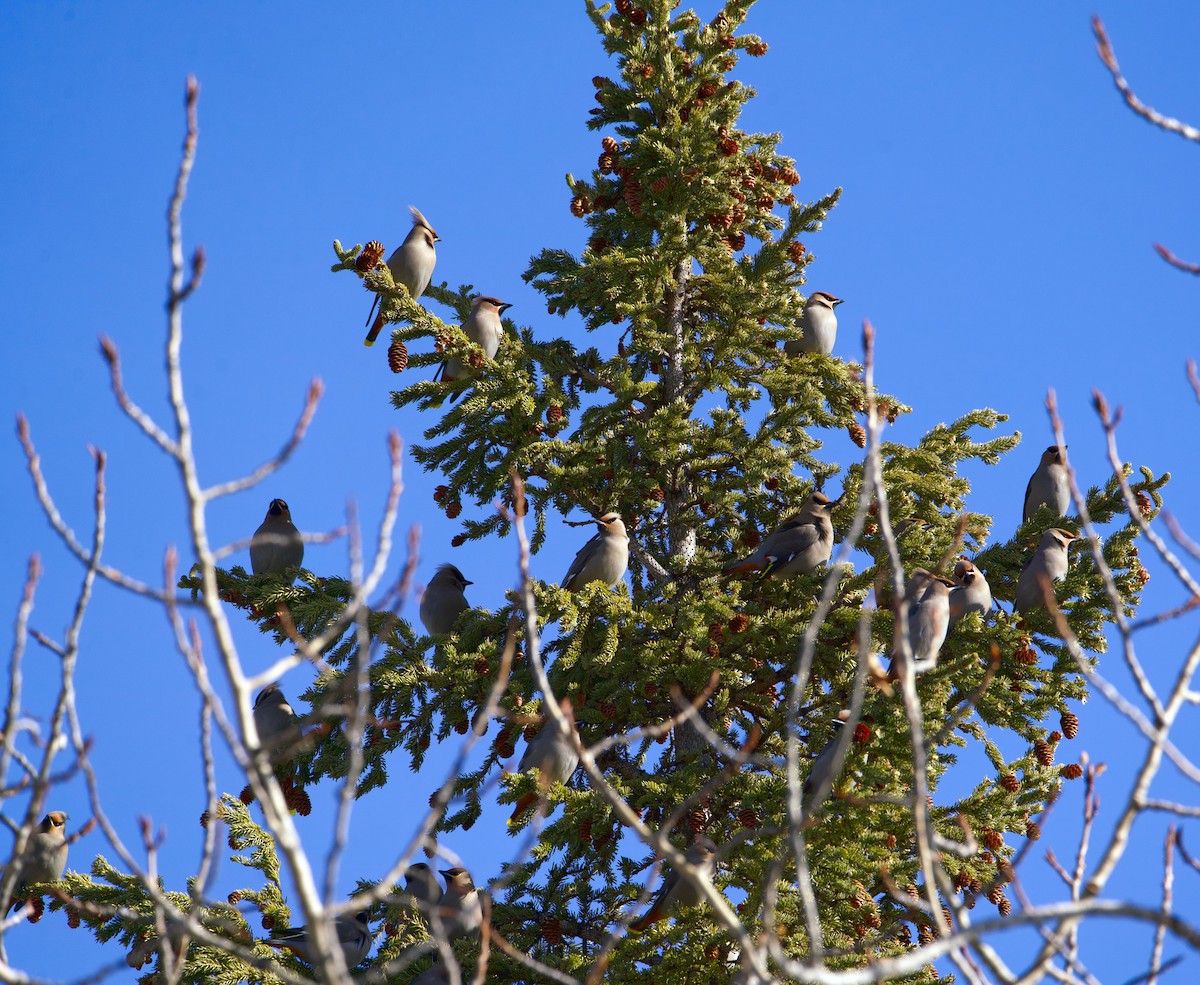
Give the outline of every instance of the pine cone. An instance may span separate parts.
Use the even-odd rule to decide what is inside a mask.
[[[858,745],[865,745],[870,741],[871,735],[871,730],[868,724],[860,721],[855,727],[853,735],[853,742]]]
[[[1011,773],[1005,773],[1001,775],[1000,784],[1004,789],[1010,793],[1017,793],[1021,788],[1020,782],[1016,775]]]
[[[608,174],[612,173],[614,162],[614,156],[608,152],[603,152],[598,156],[597,167],[602,174]]]
[[[404,342],[399,339],[394,339],[388,350],[388,363],[392,372],[396,373],[400,373],[407,367],[408,361],[408,351]]]
[[[722,48],[726,50],[733,50],[736,46],[736,38],[731,35],[724,35],[720,37],[719,42]]]
[[[556,946],[562,942],[563,938],[561,923],[556,917],[548,916],[541,921],[541,933],[544,940],[551,946]]]
[[[806,252],[806,248],[802,242],[794,241],[788,245],[787,252],[790,259],[795,263],[800,263]]]
[[[600,702],[599,711],[602,717],[608,720],[615,720],[619,711],[614,701],[608,700]]]
[[[434,501],[440,503],[449,492],[449,487],[445,485],[439,485],[434,489],[433,497]]]
[[[1144,586],[1149,581],[1151,576],[1147,569],[1139,565],[1136,572],[1136,577],[1140,585]]]
[[[364,273],[370,272],[378,265],[382,258],[385,250],[384,246],[381,242],[373,240],[366,244],[355,260],[355,266],[358,271]]]
[[[737,141],[732,138],[726,137],[718,142],[717,148],[722,155],[727,156],[732,156],[738,152],[739,148]]]
[[[851,422],[847,429],[851,439],[857,446],[861,448],[865,447],[866,439],[866,430],[857,422]]]
[[[464,533],[460,533],[453,536],[451,540],[451,547],[460,547],[465,543],[467,538]]]
[[[1077,779],[1082,776],[1083,771],[1081,765],[1077,763],[1065,764],[1062,770],[1062,774],[1066,779],[1071,780]]]
[[[447,504],[445,508],[445,515],[452,520],[458,517],[462,511],[462,505],[460,501],[454,500]]]
[[[611,155],[619,154],[620,146],[616,140],[610,136],[605,136],[602,140],[602,150]]]
[[[746,244],[746,236],[744,232],[738,231],[727,237],[727,242],[730,248],[734,251],[740,251],[744,249]]]
[[[473,669],[478,676],[486,676],[490,670],[489,662],[486,656],[478,656],[474,662]]]
[[[1079,725],[1078,719],[1076,715],[1068,711],[1061,714],[1060,719],[1060,724],[1063,735],[1068,739],[1074,739],[1078,735]]]
[[[606,77],[600,76],[596,76],[591,80],[594,88],[600,89],[611,81]]]
[[[768,43],[760,41],[747,45],[746,50],[749,55],[756,57],[760,57],[766,53],[768,49]]]
[[[644,25],[647,19],[647,13],[645,9],[638,7],[634,7],[629,13],[629,20],[636,26],[640,26]]]
[[[986,896],[990,902],[995,905],[999,905],[1004,896],[1002,888],[999,883],[994,882],[988,885],[986,892]]]
[[[769,476],[764,482],[765,487],[770,491],[774,491],[778,490],[780,483],[778,478],[774,476]]]
[[[1028,821],[1026,824],[1026,836],[1028,840],[1033,841],[1039,840],[1041,835],[1040,825],[1036,822],[1032,821]]]
[[[591,843],[593,836],[593,821],[589,818],[584,818],[580,823],[578,827],[578,838],[581,843],[586,844]]]
[[[79,911],[73,908],[68,908],[67,915],[67,924],[69,928],[76,929],[80,926],[81,920]]]
[[[747,807],[741,810],[738,815],[739,822],[746,828],[752,830],[758,827],[760,823],[760,818],[757,811],[751,808]]]
[[[1020,665],[1032,665],[1037,663],[1038,655],[1037,651],[1030,646],[1028,638],[1024,638],[1020,647],[1014,652],[1014,658]]]
[[[1135,497],[1138,508],[1143,518],[1149,518],[1154,510],[1154,504],[1150,497],[1143,491],[1139,491]]]
[[[1058,730],[1053,730],[1047,738],[1047,741],[1053,745],[1055,745],[1062,740],[1063,736]]]
[[[656,697],[659,692],[659,686],[653,682],[647,682],[643,688],[644,697],[648,699],[652,699]]]
[[[1038,763],[1043,767],[1049,767],[1053,764],[1054,758],[1054,753],[1053,748],[1049,743],[1041,739],[1037,739],[1034,744],[1034,755]]]
[[[570,204],[570,212],[576,217],[581,218],[589,211],[587,207],[588,203],[584,196],[578,195],[572,198]]]
[[[738,613],[732,617],[728,625],[731,632],[737,634],[742,632],[750,625],[750,618],[743,613]]]
[[[1003,847],[1004,842],[1001,834],[993,829],[989,828],[984,828],[982,832],[981,839],[990,851],[996,851]]]

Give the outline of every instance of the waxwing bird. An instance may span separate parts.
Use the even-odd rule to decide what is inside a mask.
[[[953,580],[956,586],[949,594],[950,630],[963,618],[973,612],[979,612],[985,619],[993,606],[993,599],[989,584],[981,571],[969,560],[962,558],[956,563],[953,573]]]
[[[256,697],[253,708],[253,715],[261,746],[267,753],[272,765],[279,765],[289,760],[294,753],[303,733],[299,718],[291,707],[277,683],[272,683],[263,688]]]
[[[429,635],[444,635],[452,631],[461,613],[470,608],[464,593],[464,588],[472,584],[454,564],[446,563],[439,566],[426,588],[420,604],[419,616]]]
[[[759,571],[763,577],[774,575],[785,577],[796,573],[811,574],[822,564],[828,562],[832,555],[833,532],[830,514],[832,503],[826,496],[818,492],[810,495],[799,512],[766,537],[751,554],[725,567],[721,573],[725,577]]]
[[[518,773],[537,768],[539,772],[541,785],[547,786],[552,783],[566,783],[574,773],[579,763],[579,757],[570,737],[564,737],[559,728],[553,720],[545,718],[541,729],[528,744],[519,763]],[[533,791],[520,796],[509,821],[514,822],[539,799],[540,791]]]
[[[1049,586],[1065,578],[1069,567],[1068,549],[1072,541],[1078,539],[1076,534],[1062,528],[1051,528],[1043,533],[1037,550],[1021,569],[1017,583],[1014,606],[1017,612],[1023,614],[1036,609],[1045,609],[1043,578]]]
[[[831,355],[835,343],[837,327],[835,307],[844,301],[826,292],[816,291],[809,295],[798,323],[801,334],[801,338],[788,340],[785,344],[785,352],[791,356],[804,352],[818,352],[825,355]]]
[[[64,826],[69,815],[60,811],[52,811],[47,814],[27,838],[22,855],[13,862],[17,872],[13,896],[5,907],[5,915],[26,898],[23,894],[32,886],[59,881],[65,869],[68,849]]]
[[[363,910],[354,914],[338,917],[334,922],[337,941],[340,945],[347,968],[353,968],[363,961],[370,949],[373,938],[369,926],[369,911]],[[309,950],[310,938],[307,925],[296,928],[286,928],[272,935],[266,942],[269,946],[289,949],[307,964],[312,964]]]
[[[697,905],[703,900],[702,892],[688,880],[683,878],[676,872],[671,872],[666,877],[648,912],[640,919],[631,925],[630,929],[637,932],[643,931],[653,924],[673,915],[681,909]],[[715,871],[715,860],[716,846],[708,836],[700,835],[693,844],[688,847],[685,853],[687,863],[711,879]]]
[[[415,303],[428,288],[436,262],[435,244],[440,238],[417,208],[409,206],[414,224],[403,242],[389,257],[387,261],[394,283],[405,287]],[[379,310],[363,344],[372,346],[384,325],[383,310]],[[377,295],[370,312],[375,312],[375,306],[381,302]],[[369,312],[368,323],[372,319]]]
[[[302,536],[292,521],[288,505],[283,499],[272,499],[265,518],[252,537],[249,550],[253,575],[265,574],[282,575],[288,568],[299,567],[303,561],[304,549]]]
[[[1038,466],[1029,481],[1025,495],[1023,511],[1023,521],[1029,521],[1041,505],[1046,505],[1059,517],[1065,516],[1070,503],[1069,475],[1065,463],[1065,448],[1053,444],[1043,452]]]
[[[447,939],[452,940],[458,937],[473,936],[479,934],[483,917],[481,900],[469,872],[460,866],[440,871],[446,881],[446,889],[441,896],[436,909],[435,932],[438,920]]]
[[[933,576],[928,579],[919,597],[910,602],[907,610],[909,643],[913,658],[913,672],[921,673],[934,667],[948,631],[950,615],[949,600],[950,592],[955,582],[939,576]],[[897,646],[893,652],[889,677],[897,672],[901,655]]]
[[[406,870],[405,892],[410,897],[410,901],[428,917],[441,898],[442,890],[431,867],[425,863],[415,863]]]
[[[484,350],[484,354],[490,360],[495,358],[503,333],[502,314],[513,305],[490,296],[476,296],[471,299],[471,311],[461,327],[464,334],[475,344]],[[459,359],[451,357],[441,363],[439,370],[443,383],[460,380],[471,375],[471,371]],[[457,393],[451,399],[456,399]]]
[[[830,722],[835,728],[834,735],[822,748],[814,759],[808,775],[804,781],[803,794],[807,799],[816,791],[823,788],[829,782],[828,790],[831,794],[836,779],[834,769],[837,764],[835,753],[842,729],[846,725],[845,720],[839,717]],[[812,812],[817,805],[809,801],[805,806],[806,811]]]
[[[873,581],[876,608],[882,610],[891,609],[894,599],[890,564],[886,552],[882,550]],[[929,522],[919,518],[904,518],[894,523],[892,530],[894,539],[900,548],[910,532],[929,530],[932,526]],[[909,580],[919,571],[925,572],[925,569],[917,569],[909,576]],[[906,580],[906,598],[908,593]]]
[[[578,552],[562,581],[561,586],[574,593],[593,581],[600,581],[611,587],[620,582],[628,565],[629,541],[625,526],[619,514],[610,511],[597,520],[599,531]]]

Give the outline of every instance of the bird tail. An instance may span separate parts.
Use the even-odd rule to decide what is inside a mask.
[[[364,345],[369,346],[373,345],[376,339],[380,333],[384,324],[382,309],[377,315],[364,341]]]
[[[522,795],[516,802],[513,813],[509,819],[510,823],[516,823],[520,816],[536,803],[538,799],[538,794],[534,792],[530,792]]]
[[[724,567],[721,572],[721,577],[731,577],[735,575],[741,575],[760,570],[760,563],[752,558],[747,558]]]
[[[667,914],[660,906],[655,905],[641,918],[630,926],[630,930],[637,932],[642,932],[655,923],[665,918]]]

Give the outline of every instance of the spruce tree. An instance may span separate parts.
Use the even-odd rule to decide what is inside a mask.
[[[651,837],[662,832],[680,852],[703,834],[716,843],[720,865],[713,880],[754,940],[779,935],[772,966],[812,958],[817,921],[823,962],[844,969],[908,952],[940,932],[943,908],[984,898],[1005,914],[1009,860],[1038,830],[1038,818],[1072,769],[1073,705],[1088,695],[1076,656],[1049,615],[1018,619],[1007,606],[955,626],[935,667],[910,680],[871,674],[871,656],[894,651],[898,608],[878,603],[901,588],[888,556],[894,543],[906,574],[921,566],[947,575],[960,551],[974,558],[998,599],[1010,604],[1018,571],[1047,527],[1077,525],[1044,509],[1014,532],[998,531],[958,470],[965,461],[995,464],[1020,438],[997,432],[1003,413],[970,408],[910,446],[887,438],[888,426],[910,410],[903,397],[873,392],[855,330],[843,324],[834,355],[784,353],[805,304],[810,239],[838,204],[839,188],[809,202],[797,199],[798,171],[779,134],[745,133],[738,120],[753,91],[734,77],[739,57],[764,55],[767,43],[742,27],[753,0],[732,0],[709,22],[666,1],[589,3],[588,13],[616,69],[597,78],[587,126],[599,135],[598,158],[587,177],[568,175],[570,211],[582,221],[578,242],[534,256],[525,277],[547,300],[547,318],[507,328],[497,359],[488,361],[457,327],[470,308],[471,286],[427,291],[458,317],[443,320],[393,284],[376,251],[337,248],[336,269],[362,276],[395,326],[390,354],[403,382],[392,403],[420,408],[429,426],[411,452],[422,467],[445,476],[437,495],[448,517],[462,523],[454,544],[511,536],[517,518],[530,526],[537,634],[525,634],[529,605],[516,591],[499,611],[470,610],[450,637],[435,640],[382,607],[328,645],[326,672],[295,705],[325,723],[291,764],[277,772],[296,808],[304,809],[303,787],[348,776],[354,748],[365,758],[356,793],[366,797],[424,770],[431,745],[484,735],[488,753],[435,798],[439,839],[474,826],[488,797],[508,804],[540,787],[536,774],[500,774],[560,700],[586,746],[607,743],[595,764],[649,831],[645,838],[584,773],[541,790],[548,818],[526,812],[511,829],[543,824],[528,859],[504,871],[473,873],[492,893],[491,925],[514,950],[579,979],[619,982],[734,982],[747,960],[710,906],[689,908],[636,934],[624,928],[647,908],[657,856]],[[203,909],[215,936],[251,945],[250,910],[273,925],[294,920],[280,887],[277,850],[241,798],[226,794],[219,811],[248,882],[226,905]],[[315,637],[340,616],[355,592],[351,582],[306,571],[290,584],[221,571],[223,598],[289,647],[280,607],[302,636]],[[632,540],[628,584],[564,590],[538,560],[547,538],[563,536],[559,518],[594,519],[611,510],[623,516]],[[835,557],[812,576],[722,578],[722,567],[753,548],[816,491],[834,500]],[[1112,607],[1085,549],[1056,593],[1085,662],[1103,653]],[[1139,602],[1136,533],[1115,480],[1086,494],[1092,521],[1111,525],[1101,547],[1127,613]],[[273,981],[268,965],[253,969],[212,943],[191,943],[185,982]],[[68,887],[82,900],[149,910],[138,886],[101,859]],[[396,895],[373,908],[389,929],[371,963],[395,960],[428,935]],[[800,795],[814,756],[835,738],[841,710],[850,712],[828,798]],[[360,738],[335,715],[360,668],[368,676],[371,725]],[[942,793],[942,779],[963,754],[992,765],[967,793]],[[547,981],[499,947],[491,946],[489,981]],[[120,916],[102,921],[84,914],[100,937],[145,940]],[[470,379],[435,382],[430,369],[449,354],[473,368]],[[1152,513],[1164,478],[1143,469],[1133,486]],[[582,318],[587,340],[551,336],[550,317]],[[468,974],[480,945],[464,939],[454,947]],[[387,980],[406,983],[430,963],[425,957]],[[499,687],[499,722],[483,715],[492,688]],[[909,718],[923,724],[916,758]],[[877,450],[879,475],[857,450]],[[907,687],[924,714],[905,713]],[[540,687],[535,650],[553,694]],[[907,977],[937,979],[931,964]],[[916,850],[935,841],[936,861]],[[692,704],[696,719],[675,721]]]

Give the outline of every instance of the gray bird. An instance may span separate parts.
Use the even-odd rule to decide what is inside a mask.
[[[439,920],[443,932],[448,940],[478,935],[482,924],[482,904],[477,890],[469,873],[461,867],[454,867],[440,872],[446,880],[446,889],[440,897],[436,910],[435,931]]]
[[[592,537],[578,552],[562,581],[561,586],[574,593],[593,581],[600,581],[611,587],[619,583],[622,579],[628,564],[629,540],[625,526],[619,514],[610,511],[596,521],[600,532]]]
[[[1065,516],[1071,500],[1068,473],[1065,463],[1065,449],[1055,445],[1047,448],[1043,453],[1037,468],[1030,478],[1025,495],[1023,510],[1023,521],[1029,521],[1041,505],[1046,505],[1059,517]]]
[[[1022,614],[1038,609],[1045,609],[1042,580],[1046,579],[1051,585],[1065,578],[1069,568],[1068,549],[1072,541],[1078,539],[1076,534],[1062,528],[1050,528],[1043,533],[1037,550],[1021,569],[1017,583],[1014,602],[1015,611]]]
[[[932,669],[936,664],[939,653],[948,631],[950,614],[949,597],[955,582],[934,575],[926,581],[925,586],[919,597],[909,603],[907,612],[909,642],[913,658],[913,672],[920,673]],[[898,673],[901,655],[899,648],[894,648],[889,676]]]
[[[451,632],[462,612],[471,608],[464,594],[464,588],[472,584],[454,564],[446,563],[440,565],[424,591],[419,610],[420,619],[430,635],[443,635]]]
[[[950,630],[963,618],[973,612],[979,612],[985,619],[994,605],[990,587],[983,573],[969,560],[962,558],[956,563],[953,573],[953,580],[956,586],[949,594]]]
[[[253,715],[260,743],[273,765],[279,765],[291,759],[303,734],[299,718],[286,699],[277,683],[272,683],[263,688],[256,697],[253,708]]]
[[[502,314],[513,305],[490,296],[476,296],[471,299],[471,311],[461,327],[464,334],[475,344],[481,347],[489,360],[495,358],[503,333]],[[472,375],[471,370],[458,359],[451,356],[441,363],[439,369],[442,381],[449,382],[460,380]]]
[[[441,239],[428,223],[419,210],[409,206],[413,221],[412,228],[403,242],[389,257],[387,261],[394,283],[405,287],[415,303],[428,288],[436,262],[436,250],[434,244]],[[367,347],[373,345],[384,324],[383,310],[379,310],[364,343]],[[380,300],[377,295],[371,310],[372,314]],[[372,319],[369,312],[368,323]]]
[[[642,918],[629,926],[632,931],[641,932],[653,924],[669,917],[681,909],[699,904],[703,898],[701,892],[688,880],[682,878],[673,870],[666,877],[650,908]],[[716,846],[709,836],[701,835],[684,852],[687,863],[711,879],[715,871],[715,860]]]
[[[441,898],[442,890],[431,867],[423,862],[409,866],[405,875],[405,892],[410,897],[410,901],[428,917]]]
[[[557,725],[551,719],[545,718],[541,729],[528,744],[519,763],[518,773],[537,768],[542,784],[564,783],[571,778],[579,764],[579,757],[571,740],[563,736]],[[532,791],[522,795],[516,803],[509,822],[514,822],[539,799],[539,791]]]
[[[353,968],[363,961],[370,949],[373,938],[369,925],[370,914],[368,910],[363,910],[351,915],[338,917],[334,922],[337,940],[341,947],[343,958],[348,969]],[[285,928],[273,934],[265,941],[269,946],[289,949],[306,964],[312,964],[309,948],[310,937],[307,925],[295,928]]]
[[[834,727],[834,735],[822,748],[814,759],[803,786],[803,794],[807,799],[817,790],[829,783],[828,790],[832,794],[836,777],[833,772],[837,764],[835,753],[842,729],[846,723],[839,717],[830,722]],[[811,812],[817,806],[811,802],[805,804],[805,810]]]
[[[283,575],[288,568],[299,567],[303,561],[304,547],[302,536],[292,521],[288,505],[283,499],[272,499],[265,518],[252,537],[249,550],[253,575],[268,574]]]
[[[24,850],[20,858],[13,861],[17,874],[13,895],[4,908],[5,915],[25,899],[29,887],[58,881],[62,877],[66,864],[68,849],[64,826],[69,815],[60,811],[52,811],[47,814],[27,838]]]
[[[775,575],[783,577],[798,573],[811,574],[832,557],[833,531],[830,515],[832,502],[818,491],[809,496],[799,512],[766,537],[751,554],[725,567],[720,574],[726,577],[757,571],[764,577]]]
[[[826,292],[816,291],[809,295],[798,323],[801,334],[800,339],[790,339],[785,344],[785,350],[790,356],[805,352],[817,352],[827,355],[831,354],[835,343],[837,327],[835,307],[844,301]]]

